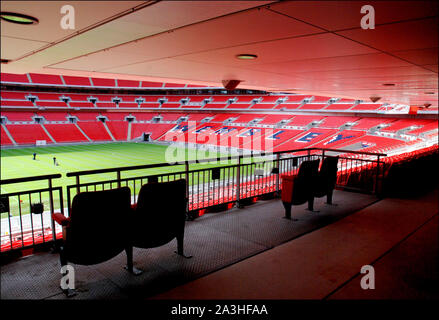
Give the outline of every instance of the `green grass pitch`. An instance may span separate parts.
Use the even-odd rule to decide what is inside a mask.
[[[54,187],[60,186],[75,185],[75,177],[67,177],[65,173],[77,171],[161,163],[167,162],[166,154],[168,146],[142,143],[108,143],[106,144],[77,145],[18,148],[1,150],[1,179],[17,178],[48,174],[60,173],[63,177],[53,180]],[[6,194],[29,190],[33,190],[48,187],[47,180],[17,184],[1,185],[1,194]],[[184,171],[184,165],[143,170],[129,171],[122,174],[122,178],[141,176],[180,171]],[[185,156],[190,158],[211,158],[221,155],[217,153],[197,151],[193,149],[180,149],[178,160],[184,160]],[[29,195],[23,195],[19,201],[18,197],[10,197],[10,206],[14,209],[11,215],[17,215],[20,201],[22,214],[29,213]],[[116,179],[116,173],[107,173],[82,177],[81,183],[109,180]],[[226,165],[222,164],[197,164],[191,165],[190,169],[200,169]],[[30,202],[38,202],[39,194],[32,194]],[[41,199],[45,204],[45,211],[49,208],[47,199]],[[36,160],[33,160],[33,152],[37,153]],[[137,193],[140,188],[140,182],[136,185]],[[54,165],[53,156],[59,165]],[[63,194],[64,201],[66,205],[66,195]],[[4,218],[8,215],[4,213],[0,216]],[[190,185],[198,181],[189,181]],[[59,206],[55,200],[55,208]],[[58,196],[54,195],[57,201]]]

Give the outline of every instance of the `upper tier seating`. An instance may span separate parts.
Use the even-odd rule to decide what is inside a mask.
[[[229,105],[225,108],[228,109],[247,109],[252,105],[248,103],[233,103]]]
[[[288,126],[299,126],[303,127],[308,125],[314,121],[319,121],[323,119],[324,117],[325,116],[321,116],[303,115],[296,115],[288,124]]]
[[[95,112],[70,112],[70,115],[73,116],[77,117],[79,121],[96,121],[98,116],[99,116],[99,113]]]
[[[93,108],[96,106],[93,103],[89,102],[69,102],[70,107],[75,108]]]
[[[21,112],[7,111],[3,111],[2,109],[1,114],[1,116],[5,116],[10,121],[33,121],[32,117],[34,117],[36,113],[32,112]]]
[[[275,109],[288,109],[286,110],[298,109],[300,105],[299,103],[295,103],[285,102],[287,103],[282,103],[276,106]]]
[[[358,130],[368,130],[381,124],[388,123],[395,121],[394,119],[390,119],[380,118],[370,117],[372,118],[363,118],[359,119],[353,127],[353,129]]]
[[[326,128],[339,128],[343,125],[349,123],[355,122],[360,118],[356,117],[339,117],[329,116],[325,118],[324,118],[322,123],[319,124],[319,127]]]
[[[334,103],[324,108],[326,110],[347,110],[353,107],[353,103]]]
[[[3,99],[12,100],[27,100],[26,96],[30,93],[24,92],[7,91],[1,90],[0,92],[2,101]]]
[[[324,108],[327,104],[325,103],[307,103],[299,108],[300,110],[304,109],[311,110],[319,110]]]
[[[380,131],[385,132],[389,132],[394,133],[402,129],[404,129],[417,125],[423,125],[431,123],[433,121],[427,120],[421,120],[405,119],[401,119],[391,123],[390,126],[380,129]]]
[[[38,112],[37,115],[43,117],[47,121],[62,121],[66,122],[67,120],[67,116],[68,116],[66,112]]]
[[[261,124],[274,125],[278,123],[283,120],[288,120],[292,118],[294,116],[290,115],[275,115],[269,114],[271,115],[266,115],[264,119],[260,122],[257,124]]]
[[[36,105],[39,107],[49,107],[49,108],[53,107],[62,108],[66,108],[67,106],[68,105],[64,102],[62,101],[36,101]]]
[[[30,73],[29,75],[32,81],[32,83],[46,84],[59,85],[63,85],[63,83],[61,78],[59,75],[39,74]]]
[[[257,103],[250,107],[250,109],[262,109],[267,110],[272,109],[276,106],[275,105],[274,103]]]
[[[382,105],[383,104],[377,103],[378,104],[365,103],[361,103],[349,110],[356,111],[373,111],[379,109]]]
[[[3,107],[7,106],[10,107],[34,107],[34,105],[31,101],[25,100],[0,100],[0,106]]]

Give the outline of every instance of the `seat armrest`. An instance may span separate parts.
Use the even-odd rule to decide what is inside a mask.
[[[283,175],[282,178],[282,187],[281,200],[284,202],[288,203],[292,203],[292,198],[294,182],[297,176],[298,175]]]
[[[70,218],[65,217],[63,214],[59,213],[55,213],[51,215],[53,216],[52,217],[59,225],[64,226],[68,226],[70,222]]]

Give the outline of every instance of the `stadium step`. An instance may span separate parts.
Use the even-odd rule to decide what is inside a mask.
[[[153,299],[214,299],[327,299],[332,297],[340,299],[351,299],[353,291],[360,299],[373,299],[377,297],[389,299],[400,295],[401,287],[405,290],[403,298],[432,294],[427,287],[416,284],[415,280],[425,283],[435,278],[434,267],[425,271],[424,263],[428,261],[437,263],[437,248],[436,256],[424,255],[424,261],[418,261],[413,248],[409,255],[398,256],[393,253],[413,235],[424,231],[423,226],[430,225],[430,236],[417,243],[421,250],[427,242],[437,246],[438,203],[438,189],[426,195],[411,199],[394,199],[390,198],[379,201],[340,220],[228,267],[153,297]],[[382,266],[383,259],[387,259],[387,266],[376,274],[376,290],[364,290],[360,285],[364,266]],[[395,279],[393,269],[403,265],[407,267],[399,272],[399,278]],[[413,270],[421,270],[421,279],[417,279]],[[419,211],[419,203],[424,205]],[[413,279],[410,284],[406,279]],[[389,261],[391,254],[393,260]]]
[[[131,124],[133,123],[129,122],[128,122],[127,141],[130,141],[131,139]]]

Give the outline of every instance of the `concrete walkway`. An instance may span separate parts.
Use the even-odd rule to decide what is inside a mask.
[[[363,209],[334,223],[221,270],[156,296],[152,299],[329,299],[354,299],[431,298],[438,297],[438,190],[425,196],[414,199],[385,199]],[[375,290],[362,290],[359,284],[363,275],[360,271],[363,265],[373,265],[375,269]]]

